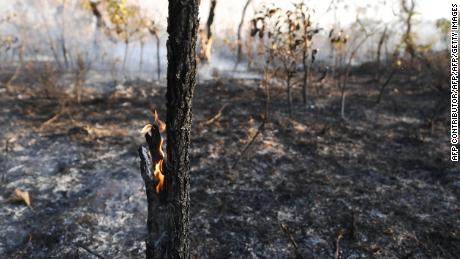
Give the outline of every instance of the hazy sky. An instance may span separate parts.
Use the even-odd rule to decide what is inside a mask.
[[[356,7],[364,7],[369,6],[366,15],[385,21],[394,20],[394,15],[392,9],[396,12],[399,10],[399,4],[400,0],[344,0],[341,6],[347,5],[348,9],[341,9],[337,11],[337,17],[341,24],[347,24],[354,20],[356,15]],[[242,9],[246,0],[218,0],[216,11],[216,23],[228,27],[236,28],[240,18]],[[419,14],[417,19],[424,20],[435,20],[442,17],[449,18],[450,6],[451,1],[445,0],[416,0],[416,9]],[[333,22],[334,16],[332,12],[325,14],[331,1],[323,0],[312,0],[308,1],[304,1],[309,6],[316,10],[317,21],[323,25]],[[167,6],[167,0],[137,0],[137,2],[142,4],[148,10],[152,12],[162,19],[166,18]],[[281,6],[289,6],[294,2],[299,1],[283,0],[272,1],[266,0],[253,0],[248,11],[248,17],[252,14],[254,9],[265,3],[275,3]],[[204,20],[207,19],[209,4],[210,0],[202,0],[200,11],[200,15]],[[380,8],[376,10],[375,6],[378,2]],[[379,4],[386,2],[386,6]]]
[[[399,22],[399,18],[394,15],[399,13],[400,5],[400,0],[341,0],[336,12],[332,11],[327,12],[331,2],[330,0],[306,0],[304,1],[310,8],[316,10],[313,18],[313,22],[328,31],[332,24],[337,20],[341,27],[346,27],[346,25],[354,21],[358,10],[360,14],[361,19],[368,17],[389,25],[389,28],[397,30],[402,28],[402,24]],[[414,29],[421,44],[425,44],[439,41],[440,36],[434,25],[434,21],[439,18],[449,18],[450,14],[450,4],[454,1],[442,0],[415,0],[417,16],[415,18],[416,22]],[[241,17],[241,12],[244,5],[247,0],[217,0],[217,4],[215,20],[215,32],[218,37],[223,35],[228,36],[235,36],[235,32]],[[157,23],[161,25],[161,31],[165,32],[168,8],[168,0],[128,0],[129,2],[138,4],[142,6],[141,10],[148,16],[151,16]],[[0,16],[14,10],[15,4],[19,3],[30,7],[35,6],[35,8],[42,7],[46,9],[56,4],[63,0],[0,0]],[[293,2],[299,2],[299,0],[253,0],[247,12],[246,22],[251,17],[255,9],[259,9],[264,4],[276,3],[280,7],[291,7]],[[200,13],[201,22],[204,23],[208,16],[210,0],[201,0]],[[38,23],[43,22],[39,15],[32,10],[28,14],[33,16],[28,19],[32,26],[34,19],[39,19]],[[74,26],[82,19],[75,12],[74,16],[67,17],[68,20],[74,20]],[[55,21],[54,16],[54,11],[49,12],[45,12],[49,21]],[[68,2],[83,0],[68,0]],[[162,37],[167,36],[163,32]],[[52,10],[56,10],[54,6]]]
[[[356,13],[355,11],[357,7],[364,7],[368,6],[366,15],[385,21],[394,20],[393,10],[397,12],[399,8],[399,4],[400,0],[342,0],[341,7],[348,6],[348,8],[340,8],[337,12],[337,18],[342,25],[349,23],[355,19]],[[216,11],[216,18],[215,22],[222,27],[233,28],[237,27],[241,14],[242,9],[246,0],[218,0]],[[454,1],[442,0],[416,0],[416,9],[419,14],[418,20],[435,20],[442,17],[448,18],[450,11],[450,3]],[[137,3],[144,7],[143,10],[147,13],[152,14],[165,25],[167,14],[167,10],[168,0],[128,0],[131,2]],[[333,12],[325,13],[331,2],[327,0],[305,0],[308,6],[316,10],[317,21],[324,26],[333,22],[334,16]],[[272,3],[282,6],[289,6],[294,2],[300,2],[296,0],[253,0],[247,12],[249,17],[255,10],[263,4]],[[0,13],[5,13],[4,11],[10,10],[14,3],[22,0],[0,0]],[[200,16],[203,20],[207,19],[209,4],[210,0],[201,0],[200,12]],[[36,0],[46,2],[50,0]],[[386,3],[385,7],[380,3]],[[374,8],[378,4],[379,8]],[[54,0],[52,2],[59,2]]]

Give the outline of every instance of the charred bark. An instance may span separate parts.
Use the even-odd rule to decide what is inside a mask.
[[[147,221],[148,231],[146,242],[146,258],[190,258],[189,243],[189,207],[190,200],[189,191],[190,187],[189,170],[189,157],[188,150],[190,142],[191,120],[192,115],[191,111],[192,99],[196,81],[196,45],[198,22],[198,12],[199,0],[170,0],[169,4],[167,54],[168,61],[167,76],[167,91],[166,95],[167,103],[166,129],[167,141],[167,160],[162,157],[161,146],[160,126],[154,123],[146,137],[147,144],[139,147],[139,154],[141,159],[140,168],[142,177],[145,183],[148,206],[148,217]],[[162,171],[165,177],[163,187],[156,189],[159,182],[152,171],[153,166],[158,164],[161,159]]]
[[[212,32],[211,28],[214,21],[215,12],[215,8],[217,3],[217,0],[211,0],[210,10],[206,26],[207,26],[207,36],[208,40],[212,38]]]
[[[168,66],[167,71],[167,115],[166,119],[167,145],[166,180],[166,188],[168,192],[168,237],[167,258],[189,258],[189,206],[190,200],[189,191],[190,187],[189,170],[189,151],[192,114],[192,99],[196,82],[196,44],[198,24],[198,14],[199,0],[169,0],[168,34],[167,49]]]
[[[159,152],[161,143],[161,137],[158,125],[154,125],[149,133],[145,135],[147,145],[140,146],[138,151],[141,160],[140,167],[141,175],[144,181],[147,198],[148,206],[147,226],[148,234],[146,240],[146,258],[165,258],[167,254],[167,238],[168,240],[167,222],[166,197],[167,193],[165,189],[161,190],[159,194],[156,191],[156,187],[159,182],[156,180],[152,171],[154,165],[163,159],[162,154]]]

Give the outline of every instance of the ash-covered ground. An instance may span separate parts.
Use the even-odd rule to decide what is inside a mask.
[[[448,112],[432,125],[427,125],[426,119],[436,107],[436,92],[419,88],[417,82],[405,83],[403,78],[398,78],[389,86],[381,104],[375,105],[379,85],[364,78],[354,78],[347,98],[346,121],[339,120],[339,94],[334,86],[328,85],[316,91],[312,88],[312,106],[307,109],[301,105],[300,89],[296,89],[293,119],[288,118],[284,86],[273,84],[269,121],[246,152],[241,153],[259,129],[265,110],[265,95],[258,79],[220,79],[199,81],[194,99],[191,156],[191,251],[193,258],[456,258],[460,253],[460,168],[450,162]],[[152,107],[157,109],[161,117],[165,116],[165,85],[160,83],[141,81],[118,83],[88,81],[85,94],[80,104],[73,101],[64,102],[42,89],[41,81],[32,80],[26,75],[15,80],[13,93],[8,93],[3,85],[0,89],[0,134],[2,147],[0,157],[0,258],[144,258],[147,207],[143,184],[139,171],[137,148],[144,141],[139,131],[150,119]],[[15,188],[30,192],[32,208],[8,200]],[[2,82],[12,75],[2,75]]]

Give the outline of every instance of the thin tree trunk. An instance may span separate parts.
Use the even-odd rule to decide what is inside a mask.
[[[252,67],[254,53],[253,48],[254,48],[253,43],[254,45],[252,37],[248,37],[246,41],[247,58],[248,62],[247,67],[249,69],[253,68]]]
[[[99,54],[100,50],[98,43],[99,34],[103,33],[105,26],[104,20],[102,19],[102,15],[98,7],[98,3],[96,2],[90,1],[90,7],[92,11],[93,15],[96,19],[96,27],[94,33],[94,39],[93,46],[94,56],[95,58]],[[103,54],[100,62],[102,66],[103,64]]]
[[[405,27],[406,25],[405,31],[403,37],[403,41],[405,45],[405,51],[410,55],[411,65],[415,56],[415,49],[413,37],[412,32],[412,21],[413,15],[416,13],[414,12],[415,6],[415,2],[414,0],[410,0],[410,8],[407,4],[407,0],[401,0],[401,5],[404,12],[407,16],[405,20]]]
[[[46,19],[43,8],[45,7],[42,7],[41,12],[41,17],[44,24],[45,29],[48,40],[48,43],[51,51],[54,57],[56,63],[60,68],[60,61],[58,55],[58,54],[54,45],[52,37],[47,20]]]
[[[345,91],[342,91],[341,100],[341,118],[342,120],[346,120],[345,115],[345,104],[346,96]]]
[[[377,66],[380,67],[381,59],[381,51],[385,41],[386,41],[387,35],[387,26],[385,26],[384,31],[382,33],[381,37],[380,37],[378,45],[376,58]]]
[[[62,15],[61,13],[62,19],[61,38],[61,49],[64,60],[64,64],[66,69],[70,68],[69,67],[69,63],[66,44],[65,41],[65,37],[66,21],[65,16],[66,18],[66,12],[65,14],[66,6],[66,0],[63,0],[62,5]]]
[[[303,76],[302,95],[303,99],[303,103],[307,108],[307,94],[308,82],[309,70],[310,68],[307,61],[307,52],[305,49],[303,52],[303,61],[302,59],[303,64],[303,68],[304,72]]]
[[[386,40],[387,36],[387,26],[385,26],[384,31],[383,31],[378,43],[377,53],[376,56],[376,60],[377,70],[375,75],[375,79],[378,81],[380,78],[382,74],[380,70],[381,64],[381,58],[382,48]]]
[[[265,90],[266,97],[265,104],[265,120],[268,122],[270,119],[270,102],[271,98],[270,91],[270,76],[269,71],[270,65],[272,61],[272,51],[270,48],[270,53],[266,59],[264,67],[264,76],[263,83]]]
[[[336,54],[334,48],[335,47],[332,47],[331,52],[331,63],[332,61],[331,70],[331,76],[332,80],[335,80],[336,74],[336,64],[337,66],[336,58]]]
[[[287,79],[286,78],[287,90],[288,106],[289,112],[289,116],[291,119],[293,114],[292,103],[292,97],[291,80],[291,75],[289,73],[291,72],[288,72]]]
[[[392,70],[386,81],[383,83],[380,89],[378,97],[376,101],[376,104],[378,104],[380,103],[384,93],[384,91],[386,87],[390,82],[394,75],[396,71],[396,69],[392,69]]]
[[[168,212],[169,216],[167,258],[190,258],[189,239],[189,214],[190,200],[189,191],[190,187],[189,166],[189,151],[192,114],[192,99],[196,82],[196,54],[195,50],[197,37],[199,0],[169,0],[168,30],[169,36],[167,44],[168,55],[167,84],[167,114],[166,121],[167,141],[166,186],[168,193]]]
[[[237,56],[236,62],[235,64],[234,69],[235,71],[238,65],[241,61],[242,52],[241,31],[244,24],[245,17],[247,9],[252,0],[247,0],[246,4],[244,5],[240,22],[238,26],[237,35]]]
[[[66,48],[64,32],[63,33],[61,40],[61,44],[62,56],[63,54],[65,68],[68,69],[69,67],[69,63],[67,53],[67,48]]]
[[[209,13],[208,18],[206,25],[206,38],[205,45],[201,47],[203,47],[203,57],[202,61],[205,63],[209,62],[211,57],[212,44],[213,42],[212,25],[214,21],[215,12],[215,8],[217,3],[217,0],[211,0]]]
[[[141,74],[143,70],[143,62],[144,42],[142,39],[140,42],[140,57],[139,68]]]
[[[346,90],[346,83],[347,79],[344,79],[343,80],[341,88],[341,104],[340,115],[342,120],[345,120],[345,108]],[[349,77],[346,75],[345,75],[345,78]]]
[[[122,68],[124,73],[126,67],[126,63],[128,52],[129,45],[129,41],[127,38],[125,41],[125,46],[123,59],[123,63]]]
[[[154,34],[156,41],[156,50],[157,68],[157,80],[159,81],[161,77],[161,70],[160,53],[160,39],[157,33]]]
[[[207,26],[207,35],[208,41],[212,36],[212,32],[211,27],[213,23],[215,14],[215,9],[217,2],[217,0],[211,0],[209,16],[208,15]]]
[[[189,152],[192,112],[191,113],[192,100],[196,81],[196,43],[197,37],[199,0],[169,0],[167,54],[168,61],[167,76],[167,90],[166,97],[167,101],[166,132],[167,138],[166,159],[161,151],[162,141],[160,131],[161,125],[155,121],[146,137],[147,144],[139,148],[141,174],[145,184],[148,206],[148,214],[147,221],[148,233],[146,241],[146,255],[147,259],[156,258],[169,258],[186,259],[190,258],[189,237],[189,213],[190,201]],[[161,181],[152,172],[153,165],[160,165],[164,174],[164,182],[159,189],[155,188]]]

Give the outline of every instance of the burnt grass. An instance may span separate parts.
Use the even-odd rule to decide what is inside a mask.
[[[389,85],[381,104],[375,105],[379,86],[363,76],[353,78],[347,98],[346,121],[339,119],[339,92],[330,84],[317,90],[311,89],[311,106],[307,109],[301,104],[300,89],[295,90],[293,118],[289,119],[284,87],[273,85],[269,119],[264,129],[244,153],[263,120],[265,96],[258,80],[218,79],[200,81],[196,89],[193,110],[192,146],[190,150],[191,172],[191,253],[193,258],[456,258],[460,253],[460,169],[450,162],[448,110],[433,124],[428,124],[427,119],[436,108],[437,91],[398,77]],[[14,93],[1,92],[0,134],[2,147],[0,155],[0,258],[140,258],[144,257],[146,228],[146,200],[138,165],[137,148],[144,141],[139,131],[151,116],[149,109],[156,108],[161,117],[165,117],[165,86],[151,82],[135,81],[102,86],[108,91],[91,92],[78,104],[70,100],[61,110],[58,100],[43,93],[41,84],[25,78],[16,79]],[[7,199],[16,187],[28,191],[32,200],[32,209]],[[57,118],[49,123],[43,124],[57,114]],[[88,87],[101,87],[88,82]]]

